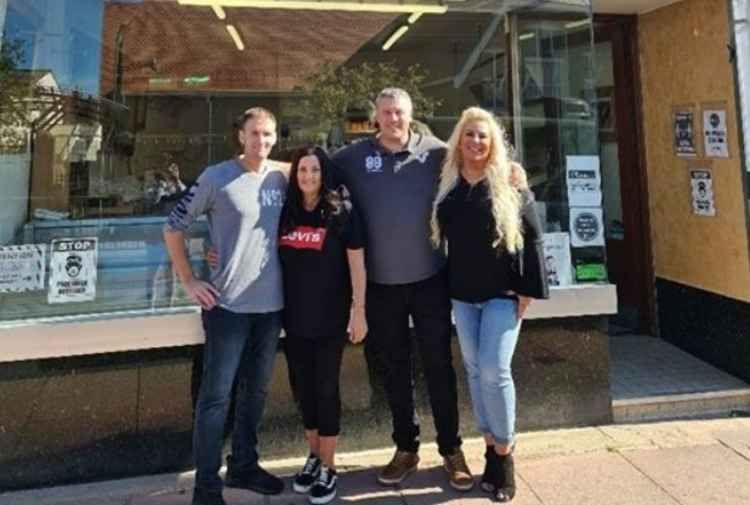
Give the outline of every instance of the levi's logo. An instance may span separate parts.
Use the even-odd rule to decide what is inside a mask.
[[[280,246],[285,246],[297,249],[303,249],[322,250],[327,231],[325,228],[316,228],[305,226],[299,226],[289,233],[280,237]]]

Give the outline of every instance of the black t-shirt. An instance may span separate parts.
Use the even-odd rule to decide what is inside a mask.
[[[438,206],[438,218],[443,236],[448,240],[448,272],[450,296],[455,299],[471,303],[478,303],[494,298],[510,298],[506,293],[510,288],[510,278],[513,258],[503,247],[497,248],[492,247],[495,237],[495,222],[492,212],[488,186],[485,179],[472,186],[463,177],[459,177],[457,185]]]
[[[303,211],[298,217],[298,223],[292,231],[280,236],[279,242],[285,300],[284,326],[288,336],[313,338],[342,337],[346,332],[350,312],[352,293],[346,249],[359,249],[363,247],[363,235],[359,215],[347,202],[342,216],[334,217],[331,224],[324,226],[322,203],[313,212]]]

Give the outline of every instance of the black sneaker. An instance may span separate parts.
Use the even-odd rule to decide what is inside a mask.
[[[293,490],[298,493],[308,493],[317,480],[320,473],[322,463],[320,459],[311,453],[308,457],[301,471],[296,474],[293,481]]]
[[[329,468],[324,465],[321,465],[319,476],[315,483],[310,490],[309,501],[314,505],[321,505],[329,503],[336,495],[336,490],[337,474],[335,470]]]
[[[193,494],[192,505],[227,505],[223,498],[221,491],[213,491],[197,488],[195,488]]]
[[[279,494],[283,491],[284,485],[282,480],[266,471],[257,465],[251,468],[239,470],[228,468],[225,483],[227,487],[244,489],[249,490],[266,495],[275,495]]]

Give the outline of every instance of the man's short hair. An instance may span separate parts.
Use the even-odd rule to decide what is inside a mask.
[[[410,111],[414,112],[413,111],[413,103],[411,98],[408,92],[401,88],[393,87],[382,89],[375,100],[376,108],[383,99],[399,100],[408,104]]]
[[[263,118],[270,120],[273,123],[275,127],[278,123],[274,114],[269,110],[265,108],[261,107],[253,107],[244,111],[244,113],[239,116],[236,121],[236,127],[239,129],[243,129],[247,122],[252,119]]]

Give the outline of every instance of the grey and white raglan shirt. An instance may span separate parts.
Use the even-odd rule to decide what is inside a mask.
[[[333,155],[332,160],[336,166],[337,181],[344,184],[348,189],[363,218],[366,232],[366,245],[365,249],[368,279],[379,284],[407,284],[424,280],[438,273],[445,263],[444,256],[432,247],[430,221],[433,201],[436,194],[441,166],[446,154],[446,145],[438,138],[411,132],[408,143],[401,151],[392,153],[386,149],[372,136],[343,148]]]
[[[283,294],[281,270],[278,249],[278,226],[287,186],[287,179],[282,170],[268,162],[258,173],[246,171],[235,158],[206,168],[184,198],[177,204],[168,218],[165,230],[186,232],[195,219],[205,213],[207,217],[210,239],[219,256],[219,265],[211,270],[210,282],[216,287],[220,294],[218,305],[227,310],[237,313],[266,313],[283,309]]]

